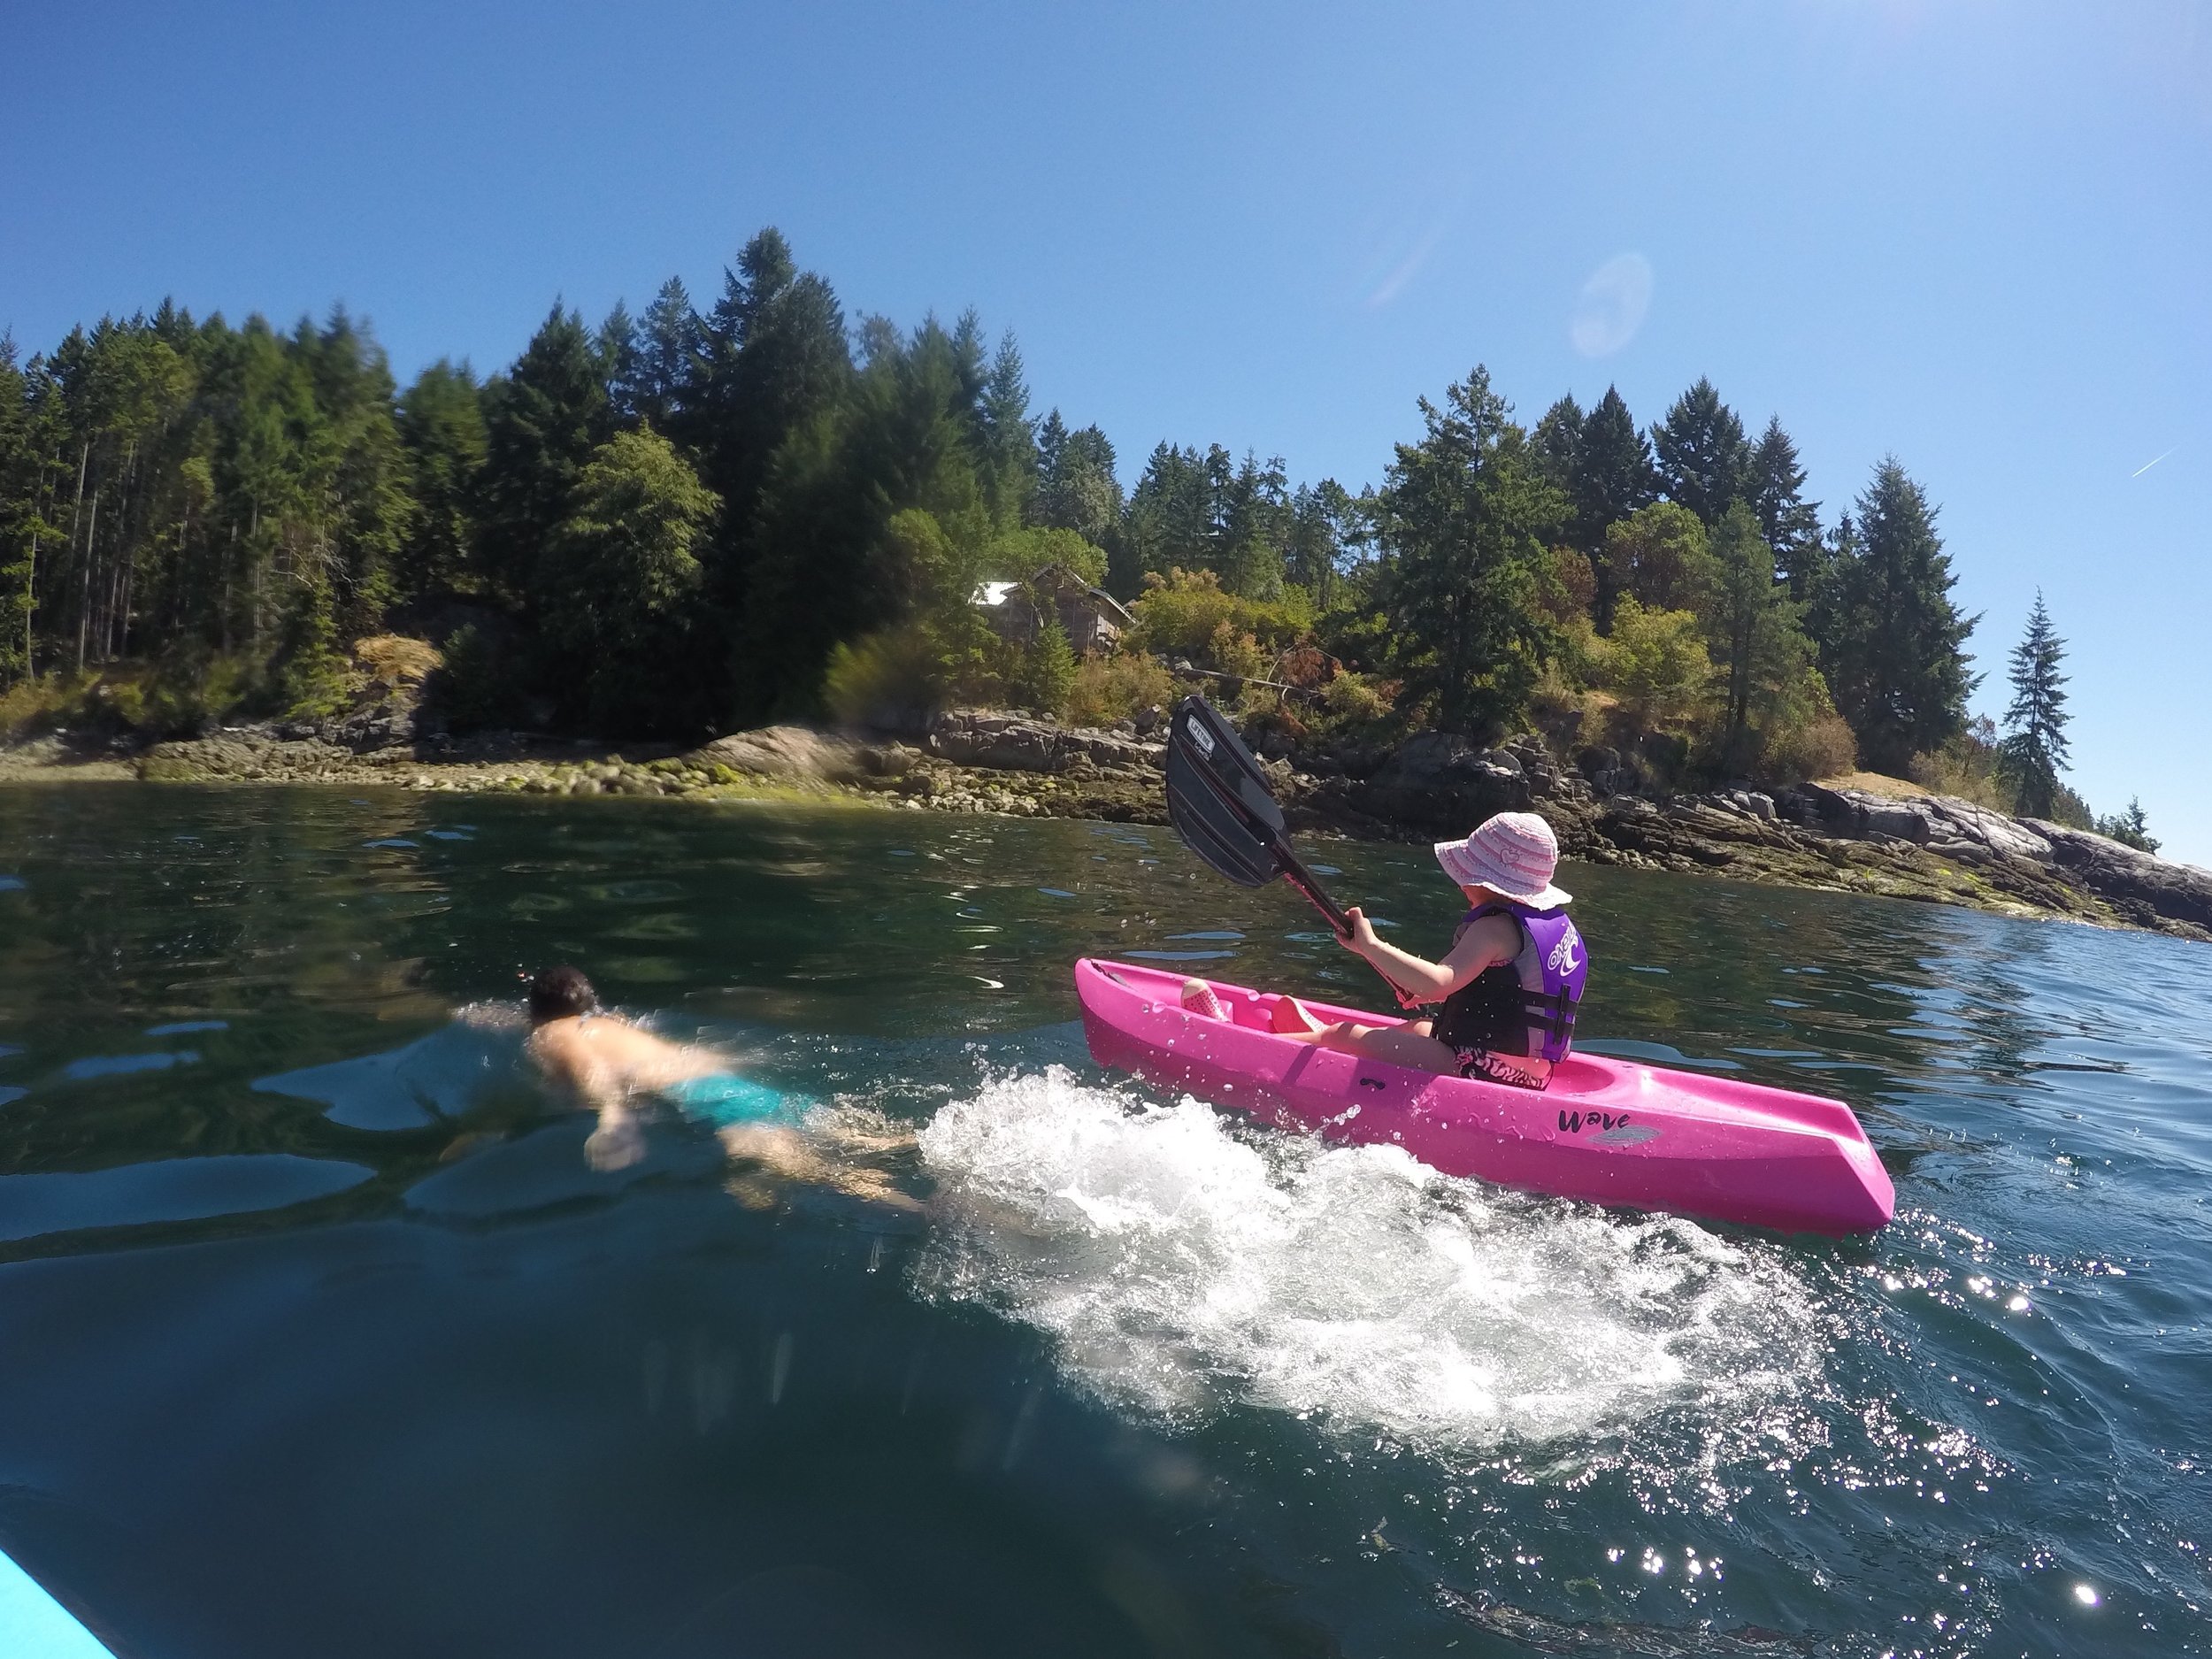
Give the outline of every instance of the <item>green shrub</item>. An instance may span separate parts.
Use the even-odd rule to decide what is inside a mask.
[[[1955,796],[1998,812],[2010,814],[2017,810],[2016,794],[2001,763],[1994,726],[1985,718],[1935,750],[1913,756],[1907,768],[1909,780],[1934,794]]]
[[[1713,671],[1696,616],[1686,610],[1647,610],[1631,596],[1623,596],[1616,608],[1613,630],[1602,658],[1602,681],[1619,696],[1622,714],[1641,731],[1696,717],[1709,703]]]
[[[1314,620],[1310,604],[1302,589],[1287,588],[1280,601],[1263,602],[1243,598],[1225,591],[1216,572],[1175,571],[1164,577],[1148,576],[1148,589],[1132,607],[1139,624],[1135,647],[1190,660],[1229,672],[1242,672],[1212,658],[1216,641],[1250,641],[1254,648],[1279,649],[1310,634]]]
[[[1848,725],[1832,710],[1801,724],[1786,725],[1769,734],[1759,773],[1765,781],[1782,783],[1839,776],[1855,770],[1857,763],[1855,739]]]
[[[1173,675],[1154,657],[1141,653],[1125,652],[1092,657],[1077,664],[1069,691],[1065,714],[1071,723],[1083,726],[1110,726],[1149,707],[1171,708],[1179,693]]]

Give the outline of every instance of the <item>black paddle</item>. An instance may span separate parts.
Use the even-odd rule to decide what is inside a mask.
[[[1166,800],[1170,821],[1187,847],[1221,875],[1242,887],[1259,888],[1279,878],[1286,880],[1322,914],[1340,937],[1349,938],[1352,929],[1347,917],[1295,854],[1285,832],[1283,812],[1271,794],[1259,763],[1228,721],[1202,696],[1192,694],[1177,706],[1166,740]],[[1413,1006],[1406,993],[1384,973],[1402,1006]]]

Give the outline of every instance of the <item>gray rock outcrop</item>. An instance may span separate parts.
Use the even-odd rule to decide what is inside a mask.
[[[2169,861],[2099,834],[2033,818],[2020,820],[2024,827],[2049,844],[2054,860],[2093,891],[2114,901],[2119,907],[2140,906],[2161,917],[2212,928],[2212,872]]]
[[[1164,764],[1164,744],[1101,730],[1063,726],[1054,722],[997,711],[957,710],[939,714],[932,722],[922,742],[926,753],[956,764],[992,769],[1056,773],[1079,771],[1087,766],[1102,770],[1158,770]]]

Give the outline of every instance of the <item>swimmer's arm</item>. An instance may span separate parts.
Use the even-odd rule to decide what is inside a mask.
[[[643,1155],[643,1132],[629,1100],[629,1090],[622,1073],[574,1029],[555,1030],[541,1028],[532,1039],[531,1048],[549,1073],[572,1089],[582,1105],[596,1113],[598,1123],[585,1145],[586,1158],[593,1168],[603,1171],[618,1170],[637,1162]]]
[[[578,1079],[578,1089],[587,1104],[597,1112],[598,1123],[584,1146],[587,1160],[593,1168],[603,1171],[622,1169],[638,1161],[643,1156],[643,1131],[625,1089],[613,1082],[603,1068],[593,1067],[587,1078]]]

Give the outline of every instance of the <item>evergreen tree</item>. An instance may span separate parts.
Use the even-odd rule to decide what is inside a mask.
[[[36,498],[39,466],[33,428],[33,410],[29,379],[18,366],[18,349],[11,334],[0,333],[0,687],[31,674],[35,656],[32,622],[35,600]]]
[[[480,393],[469,366],[442,358],[424,370],[398,403],[398,431],[410,459],[419,512],[403,557],[401,575],[404,589],[417,595],[463,590],[472,581],[476,524],[474,503],[487,453],[487,432]]]
[[[1002,335],[979,400],[985,490],[995,518],[1002,526],[1022,523],[1038,483],[1039,462],[1035,422],[1028,413],[1029,391],[1025,380],[1022,360],[1011,330]]]
[[[1552,640],[1534,604],[1544,553],[1541,530],[1556,518],[1560,503],[1503,399],[1491,390],[1486,369],[1478,366],[1463,382],[1449,387],[1442,407],[1420,400],[1426,432],[1420,443],[1398,445],[1379,505],[1386,564],[1379,577],[1383,611],[1394,633],[1407,703],[1432,703],[1439,727],[1480,737],[1494,736],[1521,712]]]
[[[492,380],[485,389],[487,449],[482,476],[482,526],[479,543],[484,572],[497,589],[526,604],[537,595],[537,558],[556,526],[569,515],[571,489],[593,451],[610,435],[612,422],[598,354],[580,315],[557,303],[510,372]]]
[[[595,342],[605,382],[608,406],[616,422],[626,425],[635,424],[641,417],[640,400],[644,388],[643,344],[637,324],[619,298],[598,330]]]
[[[828,284],[817,275],[799,273],[786,240],[771,227],[747,242],[707,325],[703,363],[695,395],[687,401],[680,436],[697,452],[703,480],[724,501],[723,572],[710,572],[710,584],[733,598],[748,580],[744,572],[760,538],[761,496],[780,447],[814,423],[834,422],[853,389],[853,367],[841,308]]]
[[[1955,579],[1935,529],[1935,510],[1894,457],[1884,459],[1856,505],[1854,526],[1843,529],[1828,594],[1822,603],[1822,664],[1839,711],[1853,728],[1864,763],[1875,770],[1902,776],[1913,755],[1932,750],[1964,728],[1964,701],[1979,678],[1969,673],[1963,645],[1978,618],[1961,616],[1949,597]]]
[[[2126,811],[2109,817],[2100,817],[2095,821],[2095,832],[2142,852],[2155,854],[2162,845],[2161,841],[2148,834],[2147,816],[2139,798],[2131,798]]]
[[[1720,400],[1709,380],[1702,377],[1671,406],[1651,436],[1665,496],[1694,511],[1709,529],[1717,526],[1730,503],[1747,495],[1751,488],[1751,454],[1740,418]]]
[[[1365,539],[1366,529],[1358,503],[1332,478],[1313,486],[1301,486],[1292,497],[1289,537],[1285,555],[1287,579],[1311,593],[1317,608],[1325,610],[1337,598],[1340,565]]]
[[[677,419],[703,378],[706,332],[680,280],[672,276],[661,287],[643,321],[631,400],[636,419],[664,433],[674,432]]]
[[[2054,629],[2039,589],[2022,641],[2010,654],[2009,678],[2014,695],[2004,718],[2008,733],[1999,746],[2002,771],[2015,789],[2018,811],[2030,816],[2050,818],[2059,787],[2058,774],[2069,768],[2069,745],[2064,731],[2070,717],[2065,711],[2067,678],[2061,671],[2066,647]]]
[[[1808,601],[1824,572],[1826,561],[1818,518],[1818,503],[1806,502],[1801,495],[1806,478],[1794,445],[1777,417],[1771,419],[1749,457],[1747,500],[1758,519],[1762,534],[1772,549],[1778,573],[1788,581],[1792,599],[1801,604]]]
[[[1545,478],[1561,495],[1571,497],[1580,472],[1582,439],[1586,418],[1571,392],[1562,396],[1539,419],[1532,433],[1532,450]]]
[[[1755,758],[1754,715],[1788,696],[1812,663],[1812,649],[1798,626],[1798,609],[1776,580],[1773,554],[1752,508],[1738,501],[1724,514],[1711,540],[1711,580],[1704,613],[1724,694],[1718,750],[1724,768],[1738,775],[1749,772]]]
[[[540,609],[541,634],[560,661],[556,685],[581,689],[584,716],[603,730],[652,730],[708,718],[710,710],[685,707],[684,686],[669,684],[671,668],[687,656],[683,639],[702,573],[695,551],[719,504],[665,439],[649,427],[618,433],[593,451],[574,482],[571,511],[552,528],[541,562]]]
[[[910,509],[931,516],[964,560],[977,555],[994,527],[981,483],[977,400],[982,380],[966,341],[930,318],[905,342],[879,345],[846,403],[799,427],[779,450],[757,506],[754,557],[747,571],[737,661],[738,704],[743,718],[813,707],[833,647],[887,626],[915,602],[896,560],[886,563],[886,524]]]
[[[326,471],[320,472],[311,515],[324,528],[326,554],[319,578],[308,577],[308,586],[327,588],[335,631],[349,640],[380,626],[385,607],[395,594],[396,573],[418,511],[407,456],[394,417],[395,385],[385,353],[365,327],[357,326],[340,306],[319,332],[302,323],[295,340],[315,382],[313,403],[327,440]]]
[[[1137,572],[1164,575],[1172,570],[1223,572],[1227,494],[1235,468],[1228,451],[1217,443],[1202,454],[1194,446],[1176,447],[1164,441],[1155,449],[1130,499],[1125,518],[1125,529]]]
[[[1656,500],[1655,479],[1650,448],[1617,389],[1611,386],[1585,419],[1577,450],[1578,465],[1569,488],[1570,516],[1569,544],[1592,562],[1595,586],[1592,609],[1593,619],[1600,634],[1609,633],[1617,587],[1604,557],[1609,528]]]
[[[1275,457],[1263,463],[1249,450],[1220,494],[1220,569],[1225,591],[1242,597],[1271,601],[1282,596],[1286,553],[1294,516],[1285,462]]]
[[[1071,530],[1110,552],[1109,586],[1125,597],[1135,593],[1139,579],[1133,572],[1117,572],[1117,550],[1122,548],[1123,496],[1115,472],[1116,454],[1107,435],[1094,425],[1070,432],[1056,409],[1048,415],[1039,432],[1039,484],[1032,510],[1039,525]]]

